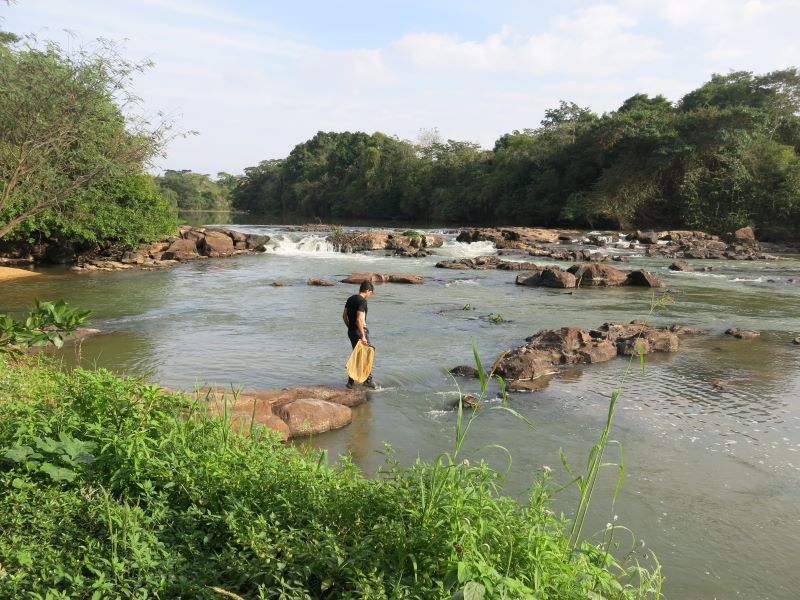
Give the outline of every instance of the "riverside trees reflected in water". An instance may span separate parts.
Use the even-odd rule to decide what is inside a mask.
[[[341,325],[341,308],[353,286],[312,287],[305,284],[309,276],[338,280],[355,271],[419,274],[427,279],[423,286],[381,285],[370,303],[369,323],[376,347],[376,377],[383,388],[355,412],[349,427],[309,441],[335,455],[347,452],[368,475],[383,464],[383,442],[388,442],[405,465],[419,456],[431,458],[452,445],[454,382],[442,370],[471,362],[473,338],[486,364],[540,329],[567,326],[591,328],[607,321],[628,321],[648,315],[653,296],[649,290],[629,288],[558,290],[515,286],[513,271],[453,271],[433,268],[437,260],[492,252],[489,244],[458,245],[450,232],[438,255],[420,259],[387,257],[382,252],[342,255],[325,245],[322,234],[293,232],[281,227],[241,226],[233,228],[272,236],[270,251],[263,255],[188,263],[169,271],[106,273],[23,281],[2,288],[0,311],[27,309],[30,297],[64,297],[73,306],[93,308],[93,325],[110,333],[83,342],[83,362],[135,374],[178,388],[191,389],[198,384],[272,388],[308,383],[345,385],[344,364],[350,347]],[[621,495],[612,514],[610,504],[616,473],[602,473],[588,532],[602,529],[615,514],[654,550],[664,565],[667,598],[790,597],[800,582],[793,566],[800,527],[796,514],[800,481],[800,349],[789,342],[800,333],[800,285],[787,282],[800,274],[799,261],[695,261],[695,265],[714,264],[715,272],[669,272],[670,259],[636,257],[637,249],[618,251],[631,257],[630,267],[658,272],[677,301],[653,315],[654,325],[681,323],[705,329],[705,334],[684,338],[678,353],[648,355],[645,374],[632,374],[621,395],[611,437],[624,444],[626,473]],[[510,395],[509,405],[536,424],[535,432],[501,412],[485,411],[473,427],[466,457],[483,456],[503,468],[505,457],[479,447],[502,443],[514,456],[507,489],[523,498],[534,474],[547,464],[563,482],[569,478],[558,465],[561,448],[573,464],[582,463],[603,425],[610,395],[626,366],[623,358],[562,370],[539,392]],[[738,341],[722,333],[732,325],[761,331],[759,338]],[[570,514],[575,508],[574,489],[558,496],[556,505]],[[475,392],[476,381],[458,380],[465,392]],[[504,323],[477,318],[492,313],[502,314]],[[742,539],[754,550],[741,552]],[[490,388],[490,407],[498,389]],[[468,302],[475,310],[461,311]]]

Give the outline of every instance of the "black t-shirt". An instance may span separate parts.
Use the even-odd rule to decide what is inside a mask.
[[[358,332],[357,321],[357,312],[365,312],[365,317],[368,310],[367,301],[364,297],[359,294],[355,294],[348,298],[345,305],[345,309],[347,313],[348,321],[348,331]]]

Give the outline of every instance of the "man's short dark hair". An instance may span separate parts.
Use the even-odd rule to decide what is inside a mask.
[[[370,292],[374,292],[374,287],[371,281],[366,280],[361,282],[359,290],[359,293],[367,292],[368,291]]]

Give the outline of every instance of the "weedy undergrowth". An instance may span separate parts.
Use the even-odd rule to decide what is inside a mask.
[[[373,478],[364,477],[347,456],[328,467],[324,454],[287,447],[252,419],[246,437],[232,430],[227,410],[214,417],[202,395],[192,398],[102,370],[61,370],[45,356],[35,355],[0,363],[0,597],[56,598],[157,597],[219,598],[223,594],[252,598],[411,598],[657,598],[660,594],[660,571],[637,570],[614,557],[607,546],[570,540],[570,524],[549,511],[552,489],[545,477],[534,485],[525,505],[502,495],[504,473],[464,457],[464,444],[483,406],[468,415],[459,404],[452,451],[402,467],[389,450],[386,467]],[[490,379],[497,379],[504,396],[504,382],[491,371],[486,375],[475,347],[483,399]],[[505,403],[490,410],[502,410],[528,422]],[[486,446],[505,453],[510,468],[512,455],[501,446]]]

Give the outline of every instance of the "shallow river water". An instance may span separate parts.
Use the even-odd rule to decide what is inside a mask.
[[[355,414],[352,425],[310,441],[334,454],[349,453],[368,475],[382,464],[385,441],[406,464],[418,456],[430,458],[452,447],[455,416],[449,406],[457,397],[456,382],[442,371],[458,364],[471,364],[473,339],[486,363],[542,328],[573,326],[592,328],[610,320],[625,321],[647,317],[654,294],[646,288],[558,290],[514,286],[515,273],[504,271],[453,271],[433,268],[437,260],[496,252],[490,243],[457,244],[452,233],[434,258],[415,259],[334,252],[319,234],[289,232],[280,227],[247,225],[233,228],[272,235],[269,253],[187,263],[171,270],[83,274],[49,271],[40,278],[0,284],[0,313],[24,311],[35,298],[65,299],[73,305],[93,309],[92,325],[110,332],[82,343],[83,364],[106,367],[185,389],[207,384],[268,388],[314,383],[342,385],[349,346],[341,319],[342,305],[355,286],[311,287],[304,282],[311,276],[338,280],[354,270],[425,275],[425,286],[381,285],[369,302],[368,325],[377,348],[375,376],[381,387]],[[677,354],[648,356],[645,373],[633,368],[620,398],[612,434],[625,448],[625,481],[614,509],[610,503],[617,473],[607,469],[593,503],[591,529],[600,530],[615,516],[657,555],[666,573],[665,594],[670,598],[729,598],[788,599],[800,596],[800,348],[790,341],[800,335],[800,260],[758,262],[692,261],[693,266],[714,264],[715,272],[670,273],[670,260],[641,258],[635,250],[620,250],[633,256],[627,268],[644,267],[659,273],[676,301],[649,317],[654,324],[684,323],[705,329],[704,335],[684,338]],[[508,404],[535,423],[534,431],[504,411],[482,411],[469,436],[473,455],[504,466],[502,454],[476,450],[485,444],[502,444],[514,455],[506,492],[523,500],[533,476],[548,464],[566,482],[558,450],[579,467],[602,429],[611,391],[619,384],[627,364],[622,358],[564,371],[539,392],[509,395]],[[738,340],[722,334],[730,326],[758,329],[763,334],[754,340]],[[556,506],[569,516],[575,505],[575,493],[567,490],[556,499]],[[496,324],[482,317],[498,312],[506,322]],[[466,392],[475,389],[475,382],[458,381]]]

